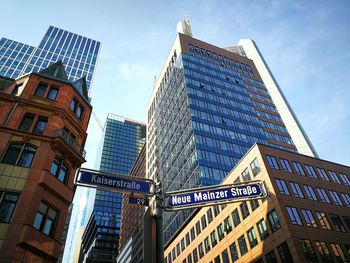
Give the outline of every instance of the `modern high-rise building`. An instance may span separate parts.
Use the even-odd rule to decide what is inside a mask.
[[[0,262],[57,262],[60,256],[62,243],[65,239],[66,225],[70,206],[76,189],[74,182],[75,171],[85,162],[85,154],[84,147],[87,136],[86,132],[90,118],[92,109],[87,93],[86,83],[84,79],[74,82],[69,82],[62,63],[57,62],[37,73],[29,73],[15,79],[0,76],[0,215]],[[76,88],[76,84],[82,87],[82,93]]]
[[[235,262],[274,263],[333,262],[350,262],[350,167],[301,154],[259,144],[255,144],[246,154],[223,181],[223,185],[254,180],[263,181],[269,197],[259,200],[253,199],[245,201],[211,206],[198,209],[193,216],[168,244],[165,250],[165,263],[195,263],[200,262],[231,263]]]
[[[212,45],[191,37],[188,21],[182,25],[188,28],[182,32],[190,32],[186,35],[178,33],[161,73],[154,87],[148,106],[147,161],[147,171],[148,177],[162,183],[164,192],[200,186],[220,184],[222,180],[254,143],[260,143],[284,150],[295,152],[299,151],[312,156],[316,155],[311,144],[305,135],[299,123],[293,118],[282,118],[282,110],[294,117],[289,108],[284,106],[288,104],[278,88],[273,89],[263,81],[260,64],[258,68],[252,54],[252,59]],[[164,235],[166,244],[180,228],[193,211],[188,210],[164,214]],[[272,92],[276,92],[279,102],[272,96]]]
[[[115,262],[118,254],[118,250],[120,235],[122,198],[122,194],[100,190],[96,190],[94,207],[88,223],[83,234],[80,258],[81,262]],[[100,165],[100,171],[110,172],[128,175],[141,150],[144,145],[146,136],[146,125],[142,123],[130,120],[113,114],[109,114],[104,128],[103,143]]]
[[[12,78],[16,78],[30,72],[38,72],[55,62],[62,61],[66,71],[69,81],[75,81],[85,75],[88,89],[92,86],[93,79],[101,44],[97,41],[53,26],[50,26],[38,46],[36,47],[25,44],[2,37],[0,40],[0,75]]]

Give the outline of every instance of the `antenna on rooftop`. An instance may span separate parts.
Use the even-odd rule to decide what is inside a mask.
[[[185,20],[179,21],[177,25],[177,32],[180,33],[187,35],[191,37],[192,37],[192,33],[190,23],[189,17],[187,14],[185,17]]]

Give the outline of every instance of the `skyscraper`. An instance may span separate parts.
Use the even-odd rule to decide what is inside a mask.
[[[38,47],[28,45],[5,38],[0,38],[0,75],[12,78],[16,78],[30,72],[38,72],[44,68],[57,61],[61,60],[65,67],[69,80],[74,81],[86,75],[87,88],[89,89],[93,81],[95,69],[101,44],[95,40],[75,34],[53,26],[50,26],[44,36]]]
[[[282,120],[280,113],[253,60],[207,43],[183,34],[178,33],[176,38],[148,104],[147,162],[147,168],[148,176],[163,183],[163,192],[206,185],[219,184],[222,180],[253,144],[257,142],[288,151],[297,152],[297,147],[291,132],[287,128],[289,124],[288,120]],[[164,214],[164,236],[167,243],[170,239],[192,212],[190,209],[177,212]],[[308,148],[313,149],[308,140],[303,138]],[[190,32],[190,26],[182,32]],[[314,155],[314,151],[309,151],[309,155]],[[300,124],[295,128],[301,130]],[[303,132],[297,135],[304,136]]]
[[[121,216],[122,194],[109,192],[101,190],[96,190],[94,207],[88,223],[83,235],[81,251],[81,258],[86,261],[93,260],[93,262],[115,262],[118,251],[119,238],[120,234]],[[101,171],[118,173],[128,175],[145,142],[146,132],[146,128],[145,124],[123,118],[117,115],[109,114],[107,118],[104,130],[103,143],[100,166]]]

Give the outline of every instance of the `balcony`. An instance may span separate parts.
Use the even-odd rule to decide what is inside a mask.
[[[53,137],[58,137],[60,138],[67,144],[77,153],[85,160],[86,152],[82,147],[78,145],[72,137],[67,131],[63,129],[61,129],[54,131],[52,134]]]

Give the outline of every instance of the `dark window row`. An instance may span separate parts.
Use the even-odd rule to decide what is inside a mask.
[[[330,204],[332,203],[338,206],[345,206],[350,207],[350,195],[347,193],[338,193],[337,191],[329,190],[323,189],[325,188],[316,187],[316,192],[313,186],[303,184],[301,188],[300,183],[294,182],[290,182],[288,187],[288,182],[282,179],[276,179],[276,184],[280,194],[288,196],[292,195],[299,198],[306,198],[315,201],[319,201]]]
[[[291,167],[290,161],[282,158],[278,158],[274,156],[266,155],[266,157],[269,167],[276,170],[282,170],[286,172],[298,174],[302,176],[308,176],[315,179],[319,179],[330,182],[333,182],[337,184],[342,184],[350,186],[350,178],[348,175],[330,170],[326,171],[324,168],[316,167],[316,171],[313,166],[306,164],[302,165],[301,163],[295,161],[291,161],[292,165]]]

